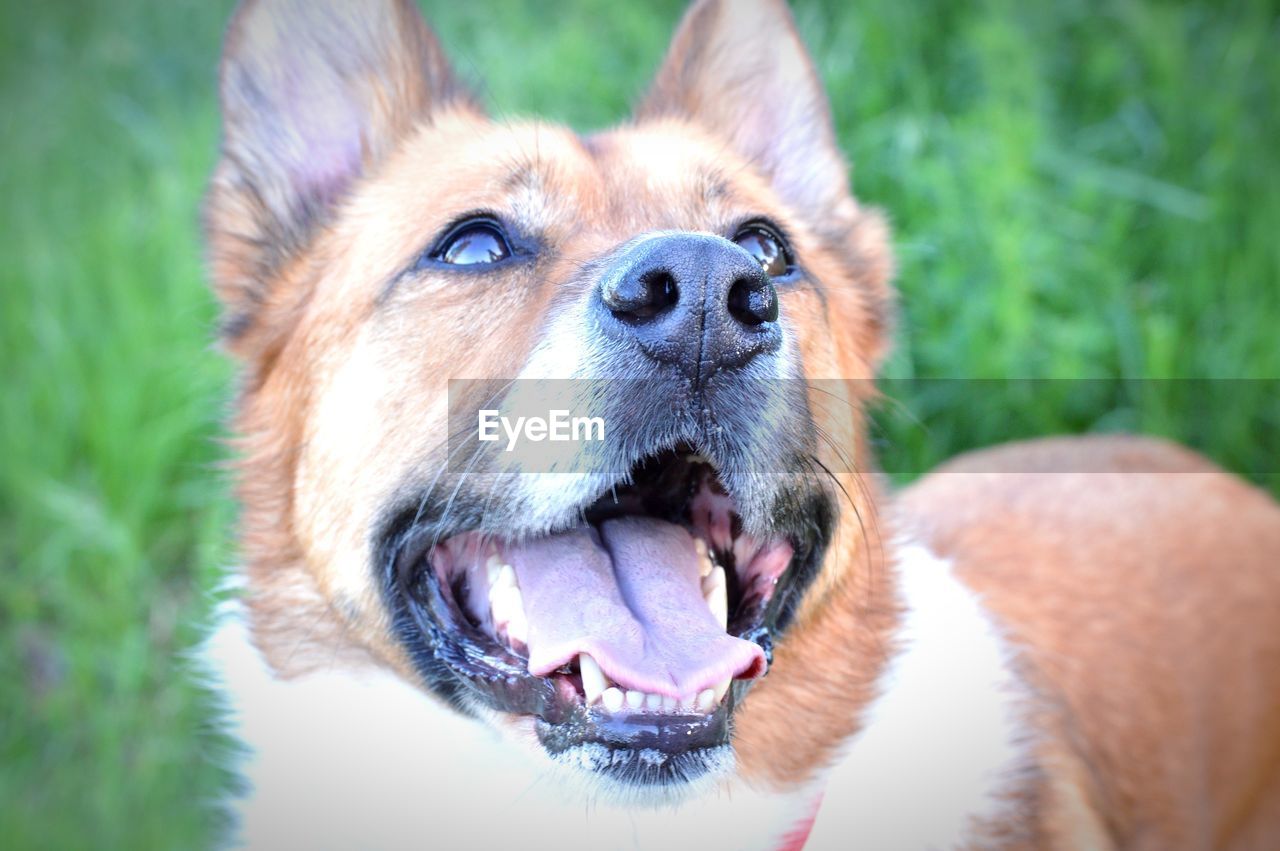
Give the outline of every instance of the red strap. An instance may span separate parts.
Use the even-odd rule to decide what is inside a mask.
[[[797,823],[784,837],[778,851],[802,851],[812,830],[823,799],[823,792],[819,792],[806,818]]]

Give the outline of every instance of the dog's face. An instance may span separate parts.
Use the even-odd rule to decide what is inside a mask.
[[[227,307],[226,342],[246,365],[237,425],[246,440],[240,487],[250,607],[259,644],[284,674],[359,656],[372,657],[452,706],[502,730],[516,742],[617,788],[681,790],[732,765],[733,733],[757,683],[833,586],[857,541],[860,391],[882,353],[888,274],[884,226],[852,201],[820,86],[781,3],[700,2],[686,17],[652,88],[630,124],[586,137],[550,124],[489,119],[454,82],[437,44],[409,3],[261,0],[239,10],[229,33],[223,70],[224,154],[209,195],[207,222],[215,284]],[[536,396],[602,419],[609,436],[542,468],[503,444],[471,441],[479,408],[512,409]]]

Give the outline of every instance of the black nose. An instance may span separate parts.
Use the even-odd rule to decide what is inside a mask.
[[[682,233],[650,237],[629,249],[604,273],[599,290],[599,304],[612,320],[603,323],[614,337],[637,345],[650,358],[679,367],[695,381],[702,381],[717,370],[742,366],[760,354],[778,350],[781,340],[776,289],[760,265],[745,249],[723,238],[704,234]]]

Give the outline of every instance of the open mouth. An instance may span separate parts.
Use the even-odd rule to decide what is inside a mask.
[[[813,543],[782,534],[760,538],[745,531],[734,499],[723,486],[712,462],[685,445],[642,459],[626,480],[584,509],[579,524],[546,536],[503,540],[471,530],[401,549],[397,570],[412,619],[429,643],[433,656],[483,704],[503,712],[534,716],[538,738],[550,754],[636,785],[664,785],[694,778],[729,760],[730,715],[752,681],[764,676],[772,659],[772,637],[784,600],[817,557]]]

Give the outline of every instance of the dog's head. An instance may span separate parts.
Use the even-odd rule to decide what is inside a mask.
[[[588,776],[628,789],[681,789],[727,769],[746,707],[793,667],[794,702],[804,704],[803,661],[785,650],[850,572],[863,504],[860,396],[883,351],[889,275],[884,225],[853,201],[821,86],[782,2],[700,1],[685,17],[653,85],[628,124],[586,137],[550,123],[490,119],[455,80],[435,39],[408,1],[255,0],[239,10],[228,32],[221,82],[225,140],[206,208],[213,280],[225,307],[224,341],[245,366],[236,424],[245,444],[240,479],[248,600],[258,644],[284,676],[318,664],[379,662],[447,703]],[[600,419],[604,438],[543,457],[477,438],[479,410],[528,412],[539,404]]]

